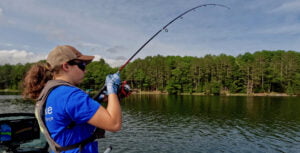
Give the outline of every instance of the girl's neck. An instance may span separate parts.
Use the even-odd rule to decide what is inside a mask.
[[[73,85],[74,85],[74,82],[69,78],[65,76],[58,76],[53,78],[55,79],[53,80],[62,80],[68,82]]]

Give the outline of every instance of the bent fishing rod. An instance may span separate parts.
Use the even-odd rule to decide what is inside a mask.
[[[183,17],[184,15],[201,7],[212,6],[216,6],[223,7],[229,9],[231,9],[227,6],[222,4],[215,4],[211,3],[213,4],[205,4],[199,5],[188,10],[179,15],[172,20],[170,22],[165,25],[159,30],[149,39],[130,57],[118,70],[117,73],[122,71],[130,62],[148,43],[160,33],[163,31],[168,31],[167,28],[168,26],[178,19]],[[93,98],[96,99],[100,96],[100,95],[106,88],[105,84]]]

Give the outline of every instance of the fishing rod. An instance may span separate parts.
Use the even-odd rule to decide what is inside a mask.
[[[212,6],[216,6],[223,7],[229,9],[231,9],[227,6],[222,4],[215,4],[211,3],[213,4],[205,4],[199,5],[188,10],[179,15],[172,20],[168,23],[165,25],[158,31],[149,39],[130,57],[118,70],[117,73],[122,71],[139,52],[154,38],[160,33],[163,31],[168,31],[167,28],[168,26],[178,19],[183,17],[186,14],[201,7]],[[106,88],[105,84],[100,90],[100,91],[92,98],[97,99],[100,95]]]

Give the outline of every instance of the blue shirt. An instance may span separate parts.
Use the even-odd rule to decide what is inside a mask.
[[[55,142],[62,146],[66,146],[78,143],[90,137],[93,133],[96,127],[91,125],[87,123],[97,111],[101,105],[90,97],[83,91],[78,88],[69,86],[60,86],[51,91],[46,101],[45,114],[45,123],[51,136]],[[86,144],[81,151],[83,153],[98,153],[98,145],[97,141]],[[65,151],[65,153],[72,153],[78,152],[78,148],[71,150]],[[73,128],[68,128],[72,121],[76,124]]]

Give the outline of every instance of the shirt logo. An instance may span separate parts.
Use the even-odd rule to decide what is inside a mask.
[[[52,115],[53,111],[53,109],[50,105],[49,107],[46,107],[45,110],[45,121],[52,121],[53,119]]]

